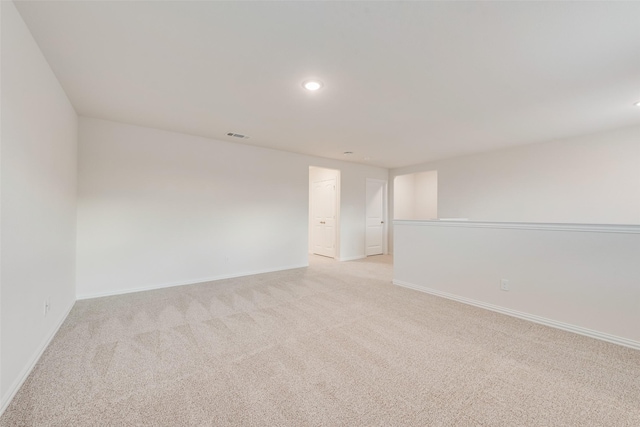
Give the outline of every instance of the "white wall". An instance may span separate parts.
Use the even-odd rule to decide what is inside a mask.
[[[520,224],[432,221],[397,221],[396,226],[395,245],[394,283],[531,320],[640,349],[640,226],[607,225],[587,226],[536,224]],[[508,279],[510,288],[507,292],[500,289],[500,279]]]
[[[437,201],[438,179],[437,171],[426,171],[414,174],[415,184],[415,208],[414,219],[433,219],[438,217],[437,208]]]
[[[456,158],[410,167],[390,170],[392,176],[428,170],[438,170],[438,203],[439,217],[463,217],[472,220],[527,222],[640,224],[640,127],[633,127],[581,137],[528,145],[497,151]]]
[[[81,117],[79,125],[79,189],[78,194],[77,285],[79,298],[178,284],[193,283],[227,277],[305,266],[308,262],[309,165],[341,170],[341,258],[356,258],[365,254],[365,178],[387,179],[388,173],[386,169],[329,160],[118,123]]]
[[[66,96],[12,2],[2,1],[1,80],[1,206],[0,210],[1,232],[0,243],[2,248],[0,264],[1,320],[1,375],[0,386],[3,409],[24,379],[75,301],[75,247],[77,116]],[[42,314],[45,298],[50,298],[50,311],[46,317]]]
[[[393,209],[392,210],[394,219],[404,219],[409,220],[414,219],[415,203],[415,183],[414,174],[398,175],[393,180],[392,186],[395,191],[392,200]]]
[[[438,170],[438,218],[464,218],[483,221],[574,223],[640,224],[640,127],[631,127],[586,136],[516,147],[509,149],[455,158],[420,165],[390,170],[391,182],[395,176],[424,171]]]
[[[438,178],[437,171],[427,171],[396,176],[394,180],[394,219],[416,220],[433,219],[438,217],[437,209],[438,197]]]

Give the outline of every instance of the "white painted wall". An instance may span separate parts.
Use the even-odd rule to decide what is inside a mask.
[[[392,176],[428,170],[438,170],[439,217],[463,217],[472,220],[528,222],[640,224],[640,127],[632,127],[575,138],[522,146],[504,150],[461,157],[410,167],[390,170]]]
[[[513,315],[640,349],[640,226],[578,226],[566,224],[515,224],[433,221],[396,221],[395,244],[394,283],[406,286]],[[510,290],[503,292],[500,288],[500,279],[508,279]]]
[[[497,151],[449,159],[390,171],[391,182],[398,175],[431,170],[438,170],[438,218],[465,218],[482,221],[624,224],[640,224],[640,127],[631,127],[591,135],[523,146]]]
[[[396,219],[410,220],[414,219],[415,203],[415,183],[414,174],[398,175],[393,180],[393,187],[395,190],[394,196],[392,198],[393,210],[393,218]]]
[[[385,169],[312,157],[95,119],[81,117],[79,125],[79,167],[77,265],[78,294],[80,298],[179,284],[193,283],[227,277],[305,266],[308,262],[309,165],[338,169],[341,173],[340,253],[342,258],[357,258],[365,254],[365,178],[387,179],[388,173]]]
[[[434,219],[438,217],[437,211],[438,195],[438,178],[437,171],[426,171],[396,176],[394,180],[394,219],[400,219],[413,220]]]
[[[0,210],[1,232],[0,242],[2,249],[0,260],[1,326],[1,373],[0,386],[3,409],[25,378],[75,301],[75,247],[77,116],[68,99],[12,2],[1,1],[2,58],[1,69],[1,206]],[[44,317],[44,300],[50,298],[50,312]]]
[[[425,172],[414,173],[415,187],[415,206],[414,219],[434,219],[438,217],[437,205],[438,183],[438,175],[437,171],[425,171]]]

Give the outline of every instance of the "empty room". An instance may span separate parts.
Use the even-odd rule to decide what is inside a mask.
[[[640,426],[640,6],[640,2],[575,2],[75,1],[0,1],[0,426]]]

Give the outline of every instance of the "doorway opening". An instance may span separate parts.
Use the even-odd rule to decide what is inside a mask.
[[[309,253],[336,259],[339,259],[339,232],[340,192],[340,171],[312,166],[309,170]]]

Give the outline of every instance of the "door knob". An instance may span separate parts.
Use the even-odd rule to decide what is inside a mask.
[[[379,222],[382,224],[384,224],[384,221]]]

